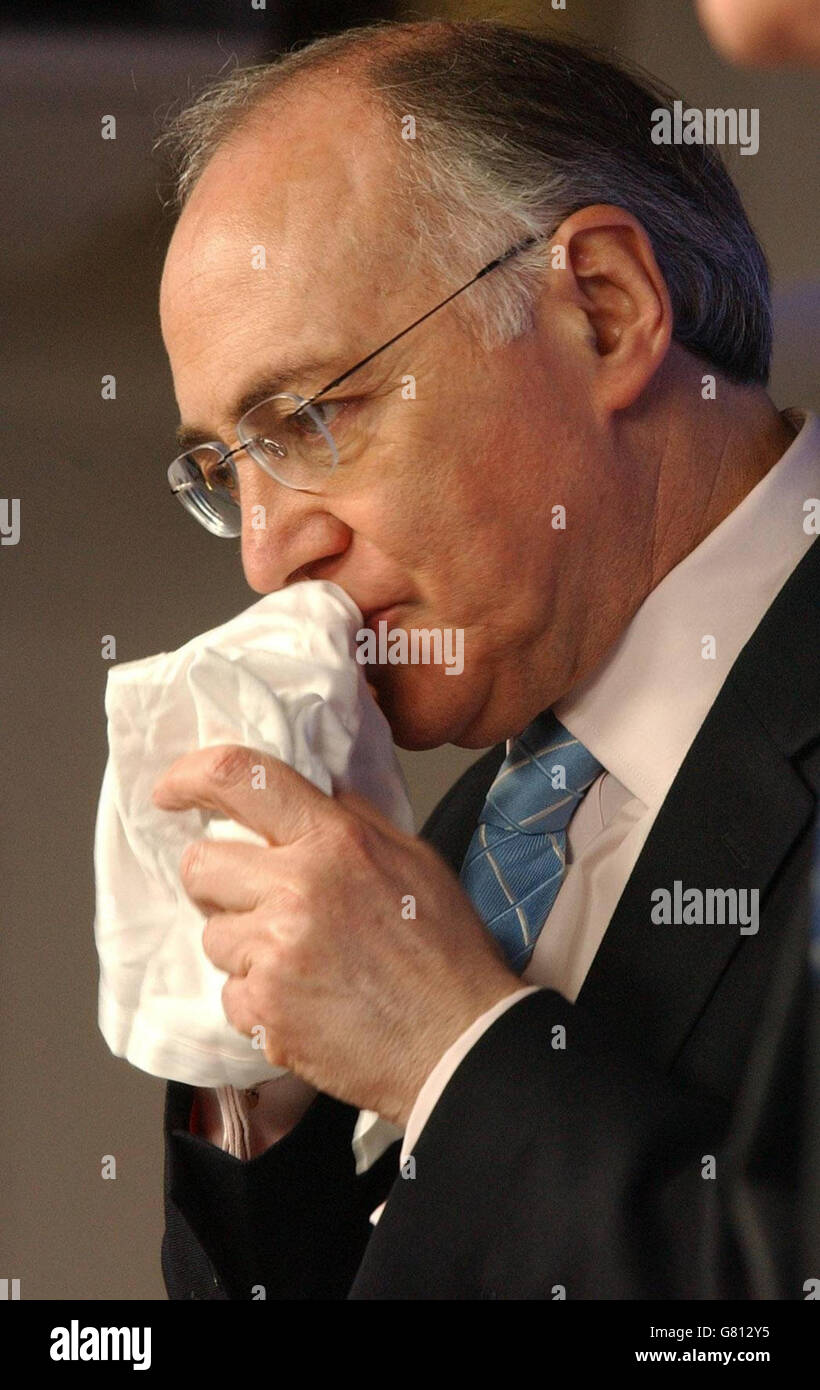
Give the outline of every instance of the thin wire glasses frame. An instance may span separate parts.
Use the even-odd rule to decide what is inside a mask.
[[[351,376],[477,282],[508,261],[541,241],[542,237],[530,235],[512,246],[482,267],[473,277],[433,307],[307,398],[290,393],[278,393],[268,399],[272,401],[286,397],[301,403],[288,416],[288,420],[299,417],[324,395],[339,386]],[[168,478],[171,490],[207,529],[224,538],[234,538],[242,532],[238,523],[234,526],[223,517],[215,522],[207,516],[213,509],[193,505],[193,499],[189,498],[192,482],[178,482],[179,470],[193,451],[189,450],[175,459],[168,469]],[[275,453],[279,447],[274,441],[255,436],[226,451],[219,441],[195,447],[213,448],[220,453],[220,466],[228,464],[235,455],[261,442],[273,447]],[[333,469],[338,463],[338,451],[330,433],[317,417],[316,422],[326,440],[333,458]],[[285,486],[297,490],[307,490],[280,477],[264,462],[262,467]],[[252,409],[262,409],[269,401],[264,401]],[[239,515],[239,506],[234,501],[233,506]],[[250,458],[259,461],[252,452]],[[230,471],[235,475],[233,464]]]

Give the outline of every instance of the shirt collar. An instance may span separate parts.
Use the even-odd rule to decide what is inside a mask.
[[[812,411],[794,410],[782,412],[799,432],[779,460],[726,518],[655,586],[597,670],[553,706],[554,714],[625,787],[649,806],[659,807],[732,665],[781,588],[815,538],[807,523],[806,500],[820,497],[820,420]],[[714,657],[705,656],[711,637]]]

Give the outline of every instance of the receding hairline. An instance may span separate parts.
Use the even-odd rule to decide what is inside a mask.
[[[197,188],[216,163],[233,158],[244,150],[253,150],[264,174],[265,147],[280,139],[290,103],[299,108],[297,120],[301,120],[306,106],[309,121],[311,104],[320,102],[331,116],[336,88],[342,88],[345,104],[366,105],[373,130],[381,137],[377,144],[362,135],[368,152],[379,151],[367,177],[375,205],[390,211],[370,237],[359,219],[360,234],[356,242],[357,261],[374,275],[387,257],[400,257],[404,275],[416,268],[424,271],[429,283],[449,286],[449,279],[427,263],[414,234],[414,215],[420,199],[428,203],[431,197],[415,185],[409,188],[398,164],[406,148],[398,127],[391,123],[392,113],[381,98],[378,86],[369,80],[366,65],[358,55],[345,55],[344,63],[323,58],[318,66],[309,65],[273,82],[271,89],[254,93],[254,98],[246,107],[230,110],[231,122],[209,145],[207,154],[179,203],[176,231],[194,212],[192,204]],[[275,159],[269,170],[270,183],[267,197],[276,198],[277,173]],[[208,203],[204,202],[204,217],[208,217]],[[378,52],[389,46],[384,42]],[[268,63],[259,66],[268,71]]]
[[[405,156],[392,160],[418,246],[442,279],[497,252],[498,235],[511,242],[535,233],[544,238],[573,208],[610,201],[633,213],[647,230],[672,297],[676,340],[740,381],[767,382],[772,330],[768,267],[737,190],[717,149],[666,149],[645,139],[651,114],[678,96],[644,69],[573,34],[531,31],[492,20],[434,20],[370,25],[333,36],[220,78],[172,120],[165,134],[177,168],[173,200],[180,211],[216,151],[284,101],[310,84],[339,76],[386,118],[386,128],[409,142]],[[512,266],[504,279],[486,283],[461,310],[472,317],[488,342],[505,342],[527,328],[541,266],[535,253]],[[415,120],[427,121],[416,149]],[[485,99],[486,86],[496,95],[492,103]]]
[[[287,71],[287,58],[299,59],[303,50],[299,49],[242,69],[246,77],[258,73],[263,80],[245,106],[231,105],[227,111],[224,126],[209,143],[205,159],[178,201],[178,212],[182,211],[206,170],[218,154],[236,147],[247,138],[264,137],[266,124],[282,112],[290,101],[309,99],[312,93],[329,96],[325,83],[335,86],[337,80],[349,85],[387,132],[390,113],[381,97],[376,79],[382,62],[429,46],[438,37],[445,41],[456,37],[458,26],[456,21],[410,21],[400,24],[385,20],[329,37],[330,52],[307,56],[304,65]],[[488,21],[475,20],[477,26]]]

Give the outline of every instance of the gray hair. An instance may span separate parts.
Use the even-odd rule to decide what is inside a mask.
[[[399,196],[425,263],[444,284],[454,287],[454,275],[470,278],[482,264],[530,235],[545,239],[543,245],[517,257],[453,304],[489,347],[507,342],[529,329],[552,233],[573,212],[595,203],[617,204],[643,225],[667,285],[674,314],[674,340],[740,384],[767,384],[771,349],[772,320],[767,261],[718,152],[708,145],[661,145],[651,142],[652,111],[670,107],[675,95],[635,67],[629,68],[590,46],[539,35],[489,21],[378,23],[322,39],[267,63],[235,70],[209,87],[171,120],[155,146],[170,151],[176,168],[173,202],[181,210],[215,150],[265,113],[293,80],[334,75],[343,61],[399,132],[409,116],[415,120],[415,139],[405,140],[396,167]]]

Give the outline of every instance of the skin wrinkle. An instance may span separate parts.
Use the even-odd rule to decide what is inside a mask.
[[[728,436],[724,442],[723,448],[717,462],[717,465],[710,484],[708,494],[701,509],[701,528],[705,519],[709,514],[713,500],[718,490],[718,482],[729,469],[728,457],[729,441]]]
[[[659,526],[660,506],[656,506],[653,511],[651,536],[650,541],[650,572],[648,578],[649,588],[652,584],[652,579],[657,570],[657,558],[660,545]],[[666,456],[670,442],[671,422],[667,420],[665,428],[663,443],[661,447],[661,457]],[[662,486],[662,469],[660,475],[658,486],[659,496]]]

